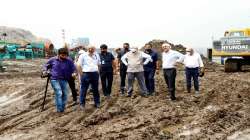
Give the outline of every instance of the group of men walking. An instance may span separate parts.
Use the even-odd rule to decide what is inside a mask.
[[[133,88],[134,80],[137,79],[141,96],[155,95],[155,74],[158,74],[160,67],[158,54],[152,48],[152,44],[147,44],[144,46],[145,50],[141,51],[136,47],[130,47],[129,43],[124,43],[122,48],[117,54],[117,60],[112,53],[108,52],[108,46],[104,44],[100,46],[100,53],[97,54],[95,46],[88,46],[87,51],[81,50],[80,55],[76,60],[75,65],[72,59],[68,57],[69,53],[67,48],[60,48],[58,52],[58,56],[51,58],[44,67],[45,72],[50,69],[52,87],[55,93],[55,103],[57,108],[57,112],[64,112],[65,107],[67,100],[67,96],[68,92],[67,87],[68,82],[72,92],[74,105],[77,105],[77,97],[74,80],[78,75],[80,83],[80,96],[79,101],[80,107],[83,111],[85,108],[87,91],[90,87],[93,93],[94,101],[96,109],[100,107],[100,96],[98,88],[99,76],[101,80],[103,95],[108,99],[110,99],[112,91],[113,75],[119,71],[120,77],[120,95],[123,96],[127,93],[127,97],[131,97],[133,93]],[[181,63],[185,65],[187,92],[191,93],[191,79],[193,78],[194,81],[195,93],[199,95],[199,84],[198,77],[200,73],[204,73],[204,66],[200,55],[189,48],[186,50],[187,54],[185,55],[171,49],[171,44],[165,43],[161,45],[163,50],[162,55],[162,63],[163,75],[168,88],[171,100],[176,100],[175,93],[175,89],[176,67],[177,63]],[[127,89],[126,86],[126,78],[127,80]],[[199,71],[200,67],[202,71]]]

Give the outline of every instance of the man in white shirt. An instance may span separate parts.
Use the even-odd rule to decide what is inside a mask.
[[[166,83],[169,91],[171,101],[172,100],[176,100],[175,93],[175,88],[176,70],[176,63],[180,61],[183,56],[182,54],[176,51],[172,50],[171,49],[171,45],[169,43],[165,43],[163,44],[162,45],[163,52],[162,55],[162,65],[164,77]]]
[[[89,85],[91,85],[93,92],[95,107],[98,108],[100,107],[100,97],[98,89],[99,74],[99,70],[100,60],[99,56],[96,52],[95,54],[95,46],[89,46],[87,52],[80,55],[79,58],[79,64],[82,70],[82,73],[80,73],[81,77],[80,97],[80,105],[81,109],[84,109],[85,105],[86,94],[88,89]]]
[[[128,84],[128,97],[132,97],[134,79],[136,78],[140,87],[141,93],[142,96],[146,96],[148,93],[147,89],[145,84],[144,73],[143,65],[145,65],[149,63],[150,61],[152,62],[151,56],[143,52],[140,51],[139,52],[137,47],[134,47],[127,53],[122,56],[121,61],[127,66]],[[144,62],[144,58],[146,59]]]
[[[80,87],[81,79],[82,69],[79,63],[79,59],[80,55],[87,53],[87,51],[85,47],[83,47],[83,48],[79,50],[77,55],[75,57],[75,63],[77,70],[78,77],[77,75],[78,85],[77,86],[80,91]]]
[[[186,51],[186,55],[184,56],[182,61],[185,66],[186,81],[187,87],[187,92],[190,93],[191,91],[191,80],[193,77],[195,93],[198,94],[199,92],[199,79],[198,81],[199,73],[199,68],[200,68],[202,73],[204,73],[204,65],[200,55],[191,48],[187,48]]]

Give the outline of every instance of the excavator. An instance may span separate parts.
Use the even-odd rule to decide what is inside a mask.
[[[220,40],[217,40],[213,41],[212,56],[221,57],[225,59],[225,61],[224,68],[225,72],[231,72],[244,71],[244,67],[245,69],[249,64],[250,66],[250,28],[247,28],[245,29],[229,30],[224,32],[224,37],[220,38]]]

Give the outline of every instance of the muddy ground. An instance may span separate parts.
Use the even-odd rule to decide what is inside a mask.
[[[146,139],[150,140],[155,139],[188,139],[192,140],[199,139],[250,139],[250,72],[228,73],[223,73],[223,67],[218,65],[207,65],[205,76],[201,79],[201,94],[197,97],[193,93],[189,94],[185,92],[185,79],[183,70],[178,71],[176,86],[177,101],[173,102],[169,100],[168,93],[161,73],[156,79],[157,91],[155,96],[145,97],[141,97],[137,91],[131,98],[127,97],[122,97],[118,95],[119,79],[117,75],[114,81],[113,91],[111,100],[107,100],[102,96],[101,105],[101,109],[94,109],[92,95],[88,94],[86,110],[82,112],[78,107],[75,111],[72,105],[72,98],[69,94],[67,107],[65,112],[60,114],[56,113],[54,102],[54,95],[50,85],[45,107],[45,111],[40,112],[40,106],[42,102],[46,79],[40,79],[40,67],[46,60],[32,60],[27,61],[5,61],[4,63],[8,69],[6,73],[0,73],[0,139],[17,139],[22,140],[45,139],[49,139],[53,140],[58,139],[80,139],[108,139],[112,140],[119,139]]]

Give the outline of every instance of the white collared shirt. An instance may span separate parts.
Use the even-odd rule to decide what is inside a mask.
[[[179,61],[183,56],[184,55],[178,52],[173,50],[169,50],[168,52],[163,52],[162,55],[162,68],[164,69],[175,68],[175,66],[176,62],[180,62]]]
[[[81,67],[83,72],[98,72],[99,70],[99,68],[98,68],[100,64],[100,58],[98,54],[96,53],[94,53],[91,57],[88,52],[81,54],[79,57],[78,61]]]
[[[185,66],[186,67],[191,68],[204,67],[204,66],[203,62],[199,53],[195,52],[194,51],[193,55],[186,54],[183,58],[183,63]]]

